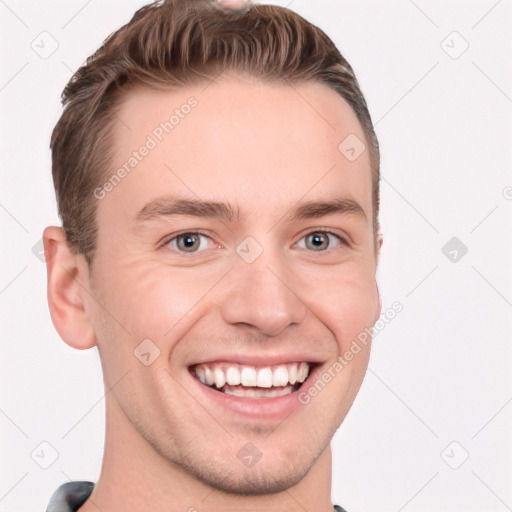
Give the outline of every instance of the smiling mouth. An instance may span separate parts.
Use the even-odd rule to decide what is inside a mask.
[[[245,365],[228,362],[219,362],[203,363],[195,365],[190,368],[191,374],[204,385],[223,393],[239,397],[250,398],[268,398],[284,396],[297,391],[307,379],[316,364],[302,361],[284,364],[261,366]]]

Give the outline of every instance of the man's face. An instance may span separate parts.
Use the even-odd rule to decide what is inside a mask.
[[[88,305],[108,388],[115,386],[107,396],[108,424],[121,436],[135,431],[147,448],[214,488],[251,493],[280,491],[298,482],[313,465],[346,415],[364,378],[369,356],[369,343],[348,362],[335,365],[359,334],[374,323],[381,313],[375,279],[376,253],[373,241],[370,164],[368,150],[351,162],[337,147],[351,133],[364,141],[364,135],[353,111],[333,90],[321,84],[267,85],[230,76],[204,87],[159,91],[141,89],[130,92],[117,115],[110,177],[138,151],[137,164],[97,203],[98,241],[91,277],[92,297]],[[177,208],[177,200],[220,203],[224,208]],[[310,373],[298,391],[292,382],[297,362]],[[314,207],[298,210],[307,203],[328,203],[339,206],[327,210]],[[160,124],[168,120],[177,108],[177,120],[167,134]],[[232,383],[244,378],[247,385],[222,386],[226,373]],[[306,393],[319,379],[324,386],[315,394]],[[200,382],[211,376],[222,389]],[[321,378],[330,372],[329,383]],[[143,144],[151,149],[139,152]]]

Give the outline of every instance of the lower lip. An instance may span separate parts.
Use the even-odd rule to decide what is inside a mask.
[[[298,389],[286,395],[279,397],[257,398],[240,397],[217,391],[208,386],[203,384],[189,371],[190,376],[198,389],[213,406],[219,408],[224,412],[230,413],[250,419],[261,420],[268,420],[281,419],[285,418],[298,409],[304,406],[298,399],[300,392],[307,388],[310,382],[315,382],[317,373],[321,372],[321,364],[314,367],[306,380]]]

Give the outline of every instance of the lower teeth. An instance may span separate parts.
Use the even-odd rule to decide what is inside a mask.
[[[268,388],[250,387],[245,387],[241,385],[234,386],[225,384],[222,388],[217,390],[227,394],[242,397],[258,398],[277,397],[287,395],[291,393],[295,390],[295,386],[290,384],[286,386]]]

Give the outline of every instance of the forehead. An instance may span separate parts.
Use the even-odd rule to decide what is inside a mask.
[[[317,198],[342,193],[360,202],[369,218],[371,214],[371,175],[368,149],[351,162],[339,147],[346,140],[357,140],[366,145],[363,131],[352,109],[342,97],[326,85],[310,82],[298,84],[271,84],[237,76],[225,76],[211,83],[162,91],[146,88],[139,88],[129,92],[119,110],[113,130],[113,158],[108,177],[124,167],[123,178],[108,195],[109,202],[121,199],[138,211],[148,201],[159,195],[177,193],[184,196],[215,200],[234,198],[250,211],[261,211],[261,205],[266,204],[268,213],[275,206],[284,205],[305,195]]]

